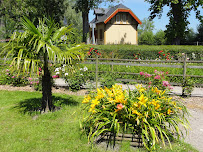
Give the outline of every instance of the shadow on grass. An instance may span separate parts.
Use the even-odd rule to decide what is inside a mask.
[[[36,113],[40,113],[41,108],[41,104],[42,98],[29,98],[31,99],[27,99],[18,103],[18,105],[13,108],[19,109],[19,111],[25,114],[26,113],[31,114]],[[67,96],[67,98],[52,96],[52,100],[55,107],[56,107],[54,111],[57,110],[58,110],[62,107],[66,105],[75,106],[79,104],[79,103],[80,102],[75,99],[69,96]]]

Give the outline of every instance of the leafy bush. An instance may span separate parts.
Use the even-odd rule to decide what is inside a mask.
[[[184,85],[182,85],[183,93],[183,97],[185,95],[190,96],[194,88],[194,81],[190,78],[188,76],[182,84]]]
[[[158,59],[160,55],[159,54],[158,52],[162,50],[168,53],[170,53],[170,55],[174,57],[172,58],[178,60],[178,53],[186,53],[189,59],[196,60],[203,60],[203,46],[184,46],[178,45],[180,46],[168,45],[161,45],[157,46],[149,45],[141,45],[137,46],[133,45],[99,45],[95,46],[91,46],[95,49],[99,50],[101,54],[102,57],[106,57],[110,58],[112,57],[111,53],[114,52],[114,54],[118,54],[114,57],[117,58],[134,59],[134,54],[140,54],[139,58],[143,60],[148,59]]]
[[[21,86],[24,86],[29,84],[28,78],[29,76],[28,74],[16,73],[15,71],[11,71],[8,69],[4,70],[3,70],[0,76],[0,84],[5,85]]]
[[[109,74],[105,74],[100,81],[100,85],[103,87],[111,88],[112,86],[113,85],[114,85],[116,80],[115,79],[114,75],[111,73],[107,73]]]
[[[151,85],[152,87],[156,87],[161,90],[171,90],[172,88],[168,81],[166,81],[166,77],[168,73],[168,72],[159,71],[155,70],[153,75],[146,73],[148,72],[143,73],[145,72],[140,72],[140,77],[143,77],[147,84],[150,89]]]
[[[110,133],[115,136],[119,133],[126,133],[137,134],[142,137],[142,141],[145,147],[150,151],[154,149],[156,144],[160,141],[165,145],[165,141],[167,140],[169,144],[172,139],[179,138],[181,134],[180,125],[182,124],[183,128],[187,129],[188,123],[186,116],[188,113],[186,108],[181,102],[177,101],[173,101],[165,92],[154,87],[147,89],[141,86],[137,86],[137,90],[131,92],[123,91],[121,86],[115,85],[110,89],[107,88],[103,89],[97,89],[97,93],[90,94],[86,96],[83,101],[85,105],[85,110],[87,113],[87,117],[84,117],[83,122],[83,128],[86,132],[88,136],[89,141],[93,142],[98,135],[104,136]]]
[[[65,74],[64,78],[66,82],[67,82],[70,89],[70,90],[75,91],[80,90],[83,86],[88,80],[91,80],[91,74],[89,72],[87,67],[83,67],[85,68],[76,69],[73,73],[65,73]]]

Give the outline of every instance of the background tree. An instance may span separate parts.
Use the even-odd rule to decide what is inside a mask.
[[[24,32],[22,33],[16,32],[12,35],[11,40],[5,48],[1,54],[7,53],[7,57],[13,58],[12,64],[12,68],[18,70],[19,72],[24,71],[22,72],[39,73],[39,67],[42,67],[42,95],[43,93],[42,102],[42,111],[50,111],[54,109],[54,106],[52,102],[52,83],[51,79],[52,79],[50,71],[48,65],[48,61],[54,63],[65,63],[71,64],[73,60],[80,60],[81,57],[83,57],[83,53],[81,52],[84,46],[82,45],[71,48],[68,48],[68,45],[64,43],[64,41],[60,38],[71,31],[70,27],[63,27],[59,28],[53,21],[47,20],[39,20],[37,29],[32,22],[28,18],[22,19],[22,24]]]
[[[148,0],[144,0],[152,5],[150,7],[149,9],[151,12],[150,18],[153,19],[157,16],[161,17],[163,11],[163,7],[165,6],[169,6],[170,8],[170,10],[167,15],[169,16],[169,25],[165,26],[167,27],[166,34],[167,39],[170,44],[174,44],[179,45],[184,38],[185,38],[185,34],[187,27],[188,23],[189,24],[188,20],[188,16],[191,10],[193,10],[196,12],[196,16],[201,22],[202,20],[202,16],[200,15],[200,11],[197,9],[202,6],[203,6],[203,4],[202,0],[170,0],[160,1]]]
[[[140,35],[144,32],[150,32],[154,30],[155,29],[154,22],[149,20],[150,19],[145,18],[142,20],[142,24],[138,26],[138,35]]]
[[[159,30],[159,32],[158,30],[154,36],[154,44],[157,45],[165,45],[166,43],[165,32],[163,30]]]
[[[89,31],[89,11],[94,8],[97,8],[99,5],[100,4],[103,2],[112,2],[117,1],[118,3],[118,0],[76,0],[74,7],[73,7],[76,11],[77,12],[82,12],[83,26],[83,42],[87,42],[87,35]]]
[[[34,25],[37,26],[38,22],[38,18],[40,18],[44,17],[44,16],[53,18],[57,23],[61,24],[63,22],[61,22],[64,18],[64,14],[66,6],[64,3],[64,0],[3,0],[2,2],[1,0],[0,11],[0,17],[3,23],[3,25],[1,28],[1,33],[3,34],[3,38],[7,38],[16,30],[20,30],[22,27],[20,23],[20,19],[22,16],[26,16],[32,21],[34,21]]]
[[[197,41],[202,42],[203,42],[203,22],[198,26],[197,31]]]
[[[138,28],[138,43],[143,45],[143,44],[147,45],[151,45],[154,44],[154,36],[153,32],[154,28],[154,22],[149,20],[146,18],[145,17],[142,21],[142,23]]]

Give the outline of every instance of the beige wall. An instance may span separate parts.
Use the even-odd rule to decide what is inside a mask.
[[[128,13],[119,13],[113,17],[106,25],[106,43],[104,44],[132,44],[136,45],[138,44],[137,33],[137,26],[138,24],[132,16]],[[116,20],[116,16],[118,15],[120,16],[120,20],[118,23]],[[126,20],[126,21],[123,20],[123,16],[125,16]]]
[[[137,26],[138,24],[132,16],[128,13],[119,13],[116,15],[106,24],[103,23],[97,24],[96,28],[97,32],[97,44],[132,44],[137,45],[138,43],[138,39]],[[120,21],[118,22],[116,22],[116,16],[119,15],[120,17]],[[126,20],[124,23],[123,19],[123,16],[126,16]]]
[[[106,36],[106,44],[137,44],[137,36],[136,25],[109,25],[108,23],[107,27]]]

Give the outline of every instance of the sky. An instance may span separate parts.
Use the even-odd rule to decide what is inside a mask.
[[[150,11],[148,11],[150,4],[146,2],[143,1],[145,0],[121,0],[120,3],[121,3],[132,10],[137,17],[141,20],[145,19],[143,18],[148,18],[150,15]],[[167,28],[165,27],[169,22],[169,18],[167,16],[168,10],[169,12],[169,7],[165,6],[163,10],[163,13],[161,18],[160,19],[157,17],[153,20],[154,22],[155,27],[154,32],[157,32],[159,30],[164,30]],[[193,11],[191,11],[190,15],[188,21],[189,19],[190,25],[189,23],[189,28],[193,28],[193,29],[196,33],[197,29],[197,27],[200,23],[197,18],[196,20],[195,13],[194,11]],[[91,10],[89,14],[89,19],[90,21],[94,18],[93,11]],[[104,8],[108,8],[108,4],[105,5],[103,2],[99,7]],[[203,14],[203,9],[201,9],[201,14]],[[114,3],[112,4],[116,5],[119,3]]]

